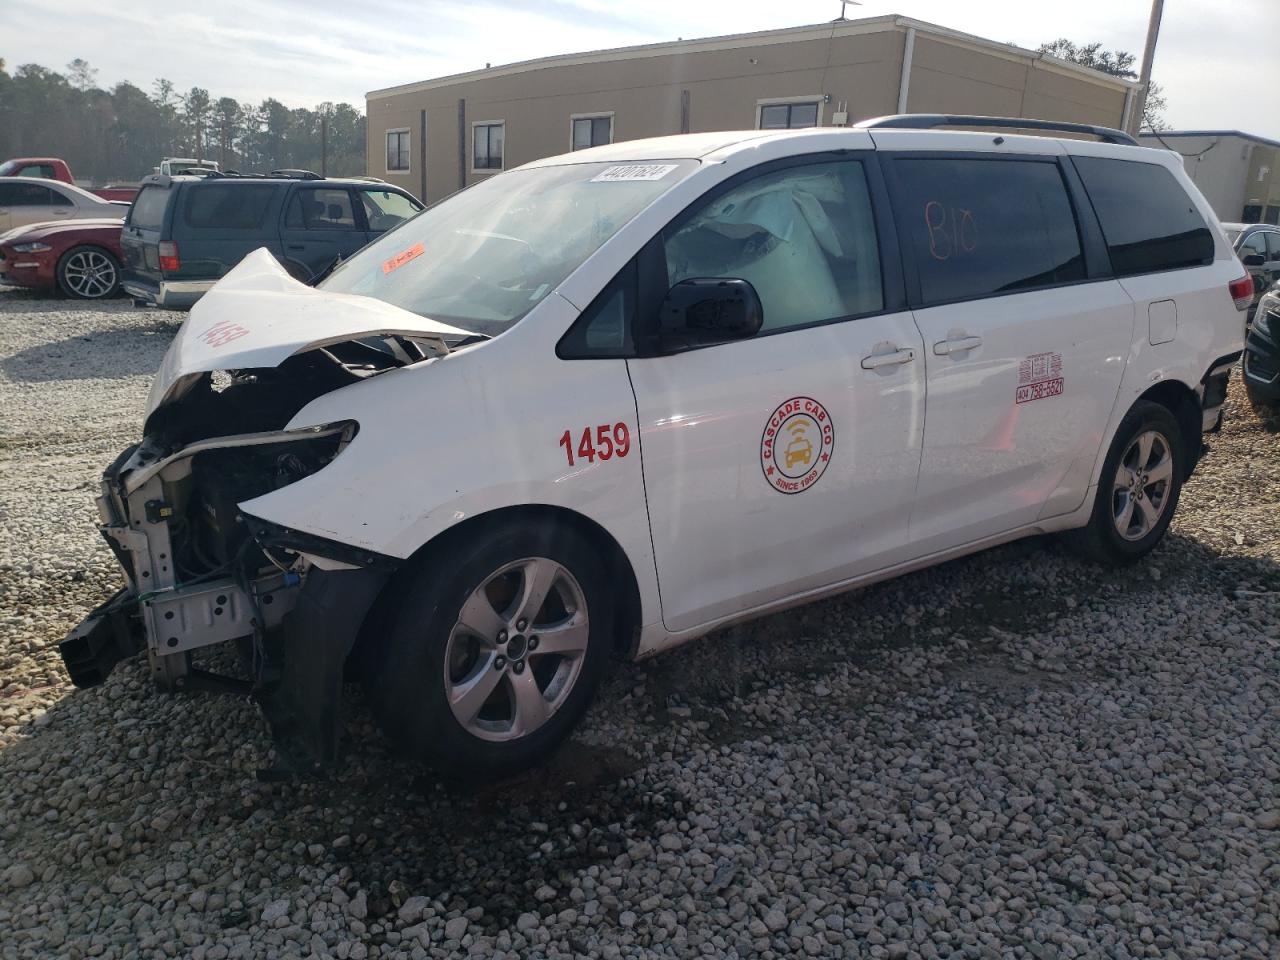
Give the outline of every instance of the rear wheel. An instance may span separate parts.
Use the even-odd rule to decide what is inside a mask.
[[[564,740],[590,701],[606,661],[613,622],[612,605],[595,549],[578,532],[542,522],[518,522],[477,532],[472,543],[453,542],[456,547],[411,571],[396,585],[401,601],[364,674],[366,690],[384,733],[415,758],[454,778],[476,781],[501,779],[539,762]]]
[[[1173,516],[1179,498],[1186,461],[1182,434],[1177,422],[1166,407],[1142,400],[1126,416],[1118,429],[1104,464],[1089,525],[1064,535],[1067,542],[1090,559],[1111,564],[1132,563],[1149,553],[1163,537]]]
[[[116,295],[120,288],[120,265],[114,255],[101,247],[85,245],[72,248],[60,259],[57,269],[57,281],[59,289],[67,296],[78,299],[91,300],[105,299]]]

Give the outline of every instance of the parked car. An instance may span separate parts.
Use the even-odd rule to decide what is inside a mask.
[[[171,176],[183,174],[200,175],[206,175],[221,172],[220,164],[216,161],[192,158],[178,158],[164,157],[158,167],[154,168],[156,174]]]
[[[39,222],[78,219],[123,219],[130,207],[128,203],[104,200],[72,184],[22,177],[0,177],[0,232]]]
[[[1280,279],[1280,227],[1264,224],[1222,223],[1224,230],[1235,251],[1254,281],[1254,306],[1265,291]]]
[[[100,220],[76,220],[38,224],[13,230],[0,236],[0,282],[40,290],[58,290],[73,298],[94,300],[112,297],[120,293],[121,251],[120,247],[121,225],[119,220],[104,219]]]
[[[75,182],[68,164],[63,160],[55,158],[14,158],[0,164],[0,177],[20,177],[50,179],[74,185]],[[132,202],[137,192],[137,186],[117,185],[108,185],[102,188],[90,189],[89,192],[105,200],[113,200]]]
[[[1256,413],[1269,420],[1280,419],[1280,281],[1263,293],[1248,324],[1242,366],[1242,377],[1248,398]]]
[[[724,626],[1033,534],[1062,533],[1085,555],[1116,566],[1136,562],[1159,544],[1221,411],[1252,287],[1205,201],[1171,152],[1141,148],[1120,131],[1042,123],[1049,131],[1092,132],[1110,143],[1012,134],[1025,119],[901,117],[840,129],[721,132],[618,143],[533,162],[455,194],[354,254],[314,288],[295,281],[266,250],[250,253],[192,312],[167,353],[148,398],[143,436],[107,469],[97,508],[127,585],[62,642],[62,656],[76,684],[98,683],[126,651],[144,648],[162,685],[233,683],[190,671],[190,654],[239,637],[255,651],[256,691],[284,751],[303,770],[335,760],[344,664],[356,665],[382,729],[412,756],[457,777],[498,778],[538,761],[566,737],[590,699],[610,655],[644,658]],[[989,126],[1004,134],[917,129],[942,123]]]
[[[292,179],[277,177],[147,177],[123,229],[124,287],[138,302],[173,309],[187,309],[252,250],[266,246],[295,278],[307,282],[423,208],[415,198],[397,187],[342,180]]]

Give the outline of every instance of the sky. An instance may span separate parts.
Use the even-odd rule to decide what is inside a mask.
[[[153,79],[166,76],[180,90],[202,85],[213,94],[257,102],[270,96],[297,107],[344,100],[362,107],[368,90],[555,54],[825,22],[840,14],[839,0],[358,0],[227,0],[191,5],[137,0],[62,0],[48,4],[0,0],[0,54],[10,69],[30,61],[60,70],[76,56],[96,66],[101,87],[126,79],[149,90]],[[1280,140],[1280,114],[1270,93],[1280,84],[1280,58],[1265,55],[1264,39],[1280,37],[1280,0],[1236,0],[1228,7],[1220,0],[1167,0],[1153,75],[1168,99],[1167,120],[1176,129],[1234,128]],[[1150,8],[1149,0],[868,0],[849,8],[849,17],[899,14],[1028,48],[1061,37],[1127,50],[1141,58]]]

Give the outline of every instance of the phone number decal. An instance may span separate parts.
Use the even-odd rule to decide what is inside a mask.
[[[1052,380],[1017,387],[1015,401],[1019,404],[1061,395],[1063,391],[1064,378],[1057,378]]]

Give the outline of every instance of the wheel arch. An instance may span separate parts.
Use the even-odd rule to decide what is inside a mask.
[[[1146,401],[1156,403],[1168,409],[1180,427],[1183,443],[1182,480],[1186,480],[1192,473],[1199,460],[1203,441],[1200,397],[1193,389],[1177,379],[1167,379],[1159,382],[1147,389],[1135,402]]]
[[[637,653],[642,615],[640,588],[631,560],[614,536],[598,523],[585,515],[565,507],[545,504],[523,504],[498,508],[472,516],[440,532],[415,550],[383,588],[370,610],[361,629],[353,653],[367,647],[368,637],[384,627],[394,607],[401,583],[408,572],[420,566],[426,559],[465,537],[481,536],[494,527],[518,521],[547,521],[572,528],[589,541],[598,552],[611,582],[623,584],[619,591],[612,651],[617,658],[632,659]]]

